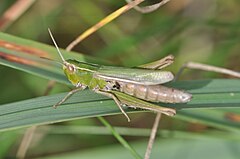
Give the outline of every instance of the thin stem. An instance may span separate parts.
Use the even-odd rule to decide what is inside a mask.
[[[129,145],[127,141],[110,125],[112,124],[110,124],[102,117],[98,117],[98,118],[101,122],[103,124],[109,129],[114,136],[124,147],[130,151],[133,156],[137,159],[141,159],[141,157],[135,150],[134,148],[133,150],[133,147]]]
[[[26,155],[26,153],[28,149],[33,138],[35,131],[36,133],[37,126],[33,126],[29,128],[28,128],[24,134],[24,135],[21,142],[16,155],[16,158],[20,159],[24,159]]]
[[[154,123],[151,133],[148,144],[145,155],[145,159],[149,159],[150,157],[150,153],[151,155],[153,145],[155,140],[158,128],[159,123],[161,118],[161,113],[157,113]]]
[[[29,8],[30,8],[35,1],[36,0],[17,0],[9,9],[5,11],[0,19],[0,30],[4,30],[17,19]]]
[[[90,28],[88,29],[79,36],[67,46],[66,50],[69,51],[73,49],[76,45],[99,29],[108,23],[115,19],[119,16],[132,8],[137,5],[143,2],[145,0],[137,0],[133,1],[120,8],[114,12],[107,16],[99,22]]]
[[[205,64],[194,62],[188,62],[182,66],[179,70],[175,78],[176,79],[178,79],[181,74],[185,68],[194,69],[196,69],[206,71],[219,73],[224,74],[230,75],[234,77],[240,78],[240,72],[234,71],[229,69],[213,66]]]
[[[149,13],[155,11],[156,10],[166,3],[170,1],[171,0],[163,0],[155,4],[147,6],[142,7],[136,6],[135,5],[134,9],[140,12],[146,14],[144,13]],[[126,2],[130,3],[133,1],[131,0],[125,0]]]

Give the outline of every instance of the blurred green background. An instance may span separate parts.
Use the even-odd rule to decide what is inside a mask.
[[[114,65],[129,66],[134,66],[160,59],[169,54],[175,55],[176,59],[174,64],[167,69],[175,73],[186,61],[194,61],[236,70],[240,70],[239,60],[240,40],[240,2],[236,0],[225,1],[221,0],[173,0],[156,11],[148,14],[142,14],[134,10],[129,11],[102,28],[79,44],[74,50],[83,54],[93,56],[100,59],[105,60]],[[60,47],[64,48],[80,34],[112,12],[124,5],[126,1],[98,0],[53,0],[49,1],[43,0],[37,0],[23,15],[2,32],[48,44],[52,44],[46,29],[50,27]],[[94,158],[120,157],[131,158],[130,154],[110,135],[101,135],[96,133],[98,129],[94,129],[95,135],[91,134],[93,127],[101,124],[96,118],[80,120],[56,124],[70,131],[59,132],[51,130],[36,133],[33,141],[27,154],[27,158],[34,158],[54,155],[65,154],[67,158],[90,157]],[[179,158],[191,158],[193,154],[200,158],[204,157],[209,158],[218,151],[215,146],[225,141],[211,139],[219,133],[207,134],[203,137],[192,135],[192,132],[216,131],[217,130],[195,122],[184,122],[167,117],[163,117],[160,125],[161,129],[172,130],[179,130],[187,134],[167,132],[162,136],[167,139],[158,140],[153,154],[154,159],[159,155],[163,158],[173,158],[175,155],[165,155],[175,151]],[[47,80],[0,65],[0,88],[0,104],[13,102],[35,97],[42,96],[48,82]],[[4,158],[14,158],[22,136],[23,130],[0,133],[0,155]],[[133,121],[128,124],[122,115],[107,117],[112,125],[143,128],[151,128],[155,115],[151,113],[138,113],[131,116]],[[186,70],[179,80],[185,80],[213,78],[230,78],[230,77],[218,74],[195,70]],[[140,142],[135,144],[140,154],[144,154],[147,137],[125,136],[128,141]],[[219,148],[223,154],[218,156],[235,158],[240,152],[239,141],[235,148],[230,149],[223,146]],[[12,0],[0,0],[0,16],[16,1]],[[50,94],[71,90],[66,86],[57,84]],[[192,142],[196,145],[195,149],[200,151],[194,151],[185,156],[187,150],[192,148]],[[236,140],[226,140],[232,147],[240,139]],[[214,150],[207,153],[206,145],[211,146]],[[78,126],[80,132],[72,130],[71,126]],[[220,134],[221,138],[229,135]],[[179,150],[184,145],[186,150]],[[80,131],[88,128],[85,133]],[[145,5],[155,1],[148,1]],[[115,145],[109,147],[109,143]],[[156,147],[160,147],[160,153]],[[161,148],[167,149],[164,152]]]

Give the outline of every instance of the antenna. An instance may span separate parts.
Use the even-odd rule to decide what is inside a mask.
[[[62,54],[59,49],[58,45],[57,45],[56,41],[55,41],[50,29],[48,27],[48,31],[53,42],[57,50],[57,51],[61,58],[64,63],[65,61],[65,60]]]

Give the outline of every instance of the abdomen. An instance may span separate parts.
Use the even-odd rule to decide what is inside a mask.
[[[181,90],[176,89],[167,87],[160,85],[146,85],[134,84],[122,82],[118,82],[120,88],[119,88],[121,92],[131,95],[144,100],[155,102],[174,103],[185,103],[191,100],[192,95],[188,93]]]

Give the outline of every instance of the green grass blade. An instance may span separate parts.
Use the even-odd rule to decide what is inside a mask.
[[[133,147],[129,145],[127,141],[122,137],[121,136],[103,117],[98,117],[99,120],[110,130],[113,135],[126,149],[130,151],[133,156],[137,159],[141,159],[142,158],[135,150],[134,148],[133,150]]]
[[[83,91],[74,96],[56,110],[51,107],[65,96],[65,93],[52,96],[42,97],[14,103],[6,104],[0,106],[0,129],[2,130],[15,129],[16,128],[55,122],[70,120],[77,118],[84,118],[92,116],[112,115],[113,114],[120,113],[119,110],[113,101],[89,91]],[[4,65],[46,78],[60,82],[70,84],[66,79],[62,72],[61,66],[51,61],[39,57],[45,57],[59,61],[60,59],[54,47],[4,34],[0,32],[0,64]],[[193,98],[188,104],[168,104],[162,103],[158,105],[172,107],[178,110],[184,109],[207,108],[240,108],[240,80],[203,80],[201,81],[173,82],[166,85],[185,90],[193,94]],[[178,111],[178,115],[177,117],[188,120],[197,120],[213,126],[239,131],[239,123],[229,120],[226,116],[226,112],[218,110],[189,110],[187,111]],[[68,53],[62,50],[64,57],[77,59],[80,61],[89,61],[93,62],[95,60],[75,53]],[[124,108],[128,111],[133,111],[132,109]],[[235,111],[234,113],[238,115],[240,113]],[[218,115],[213,115],[218,111]]]
[[[48,79],[54,80],[66,84],[70,84],[63,73],[61,65],[55,62],[43,58],[46,58],[57,61],[61,61],[61,60],[57,52],[55,47],[25,39],[2,33],[0,33],[0,64],[29,73]],[[72,52],[66,52],[65,50],[61,50],[61,51],[66,59],[76,59],[80,61],[91,62],[101,62],[101,60],[96,60],[93,58],[76,53]]]
[[[179,139],[179,138],[194,139],[203,139],[212,138],[219,139],[223,138],[227,140],[240,140],[239,135],[239,133],[225,131],[217,130],[208,130],[210,131],[205,130],[204,132],[192,132],[188,131],[170,130],[160,129],[162,130],[157,132],[158,136],[163,138],[167,138],[169,137]],[[104,126],[88,126],[78,125],[74,126],[70,125],[46,125],[44,126],[39,126],[38,129],[39,132],[46,132],[46,130],[49,134],[68,135],[73,134],[77,135],[78,134],[99,135],[104,136],[108,135],[112,135],[112,133]],[[114,126],[114,128],[120,135],[124,136],[145,137],[149,137],[150,133],[151,133],[151,129],[147,128],[124,127],[120,127]]]
[[[49,96],[35,98],[23,101],[1,105],[0,106],[0,127],[1,131],[35,125],[47,124],[75,119],[100,116],[119,114],[120,112],[114,101],[108,98],[92,92],[92,91],[87,90],[85,91],[81,91],[74,95],[63,104],[56,109],[53,109],[52,106],[64,97],[67,93],[63,93]],[[175,82],[168,85],[188,90],[188,91],[194,94],[192,101],[186,104],[167,104],[161,103],[160,106],[169,106],[179,109],[187,109],[185,110],[177,111],[181,117],[186,119],[190,115],[180,113],[187,113],[192,114],[191,119],[204,121],[211,121],[211,125],[217,127],[224,128],[228,130],[234,130],[240,132],[240,123],[232,121],[225,117],[223,112],[222,116],[216,116],[211,113],[209,115],[210,110],[204,110],[204,113],[200,113],[202,110],[195,114],[201,108],[240,108],[240,90],[238,89],[240,86],[240,80],[204,80],[198,81]],[[128,112],[137,111],[126,107],[125,107],[123,108]],[[203,102],[202,96],[206,96],[205,102]],[[215,109],[211,112],[218,112],[221,110]],[[225,89],[222,88],[223,84]],[[196,110],[190,110],[196,108]]]
[[[153,152],[152,150],[151,158],[156,159],[160,158],[169,159],[177,158],[180,159],[210,159],[214,158],[223,159],[231,158],[232,159],[239,159],[239,151],[240,145],[239,141],[234,141],[230,142],[224,138],[220,139],[205,139],[201,140],[195,139],[188,139],[184,138],[178,139],[173,138],[171,139],[160,139],[155,141]],[[45,157],[41,157],[38,159],[70,159],[68,158],[76,159],[74,158],[83,159],[87,158],[90,159],[110,159],[115,158],[113,159],[132,158],[129,154],[124,151],[120,145],[109,145],[104,147],[89,149],[84,151],[80,151],[72,153],[58,154],[50,156]],[[131,144],[140,152],[144,152],[147,141],[142,141],[138,142],[132,142]],[[120,154],[122,155],[115,155]]]

